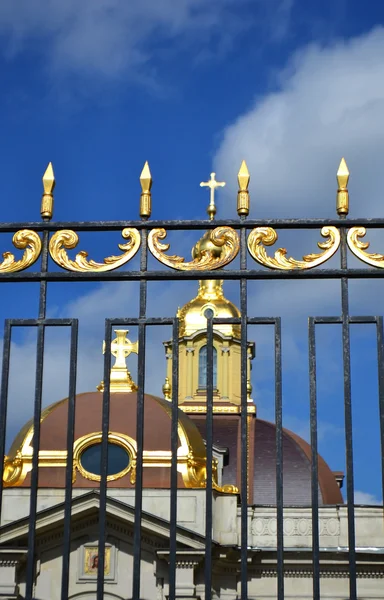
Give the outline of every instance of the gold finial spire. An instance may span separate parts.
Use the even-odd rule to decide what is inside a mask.
[[[248,188],[250,179],[250,175],[245,161],[244,159],[241,164],[240,169],[238,173],[238,181],[239,189],[237,197],[237,211],[239,216],[248,216],[249,212],[249,207],[250,201]]]
[[[162,389],[164,397],[164,399],[169,400],[171,400],[171,387],[168,376],[167,378],[166,376]]]
[[[346,162],[344,158],[342,158],[337,172],[338,191],[337,192],[337,204],[336,206],[338,215],[347,215],[349,211],[349,193],[347,188],[348,184],[349,176],[350,174]]]
[[[116,358],[115,363],[111,369],[110,386],[110,392],[130,392],[138,390],[137,386],[133,381],[126,365],[126,358],[132,353],[138,353],[138,342],[133,343],[127,338],[128,330],[114,330],[117,337],[111,342],[111,354]],[[104,384],[103,380],[97,388],[101,393],[104,389]],[[105,341],[103,344],[103,353],[105,353]]]
[[[142,190],[140,201],[140,217],[146,219],[150,218],[151,212],[151,196],[152,178],[151,173],[149,167],[148,161],[146,161],[140,176],[140,182]]]
[[[55,180],[52,163],[50,162],[42,178],[44,191],[42,196],[41,207],[41,215],[44,220],[51,220],[53,213],[53,189],[54,191],[56,181]]]
[[[227,184],[224,182],[218,182],[215,178],[216,174],[214,172],[210,174],[210,179],[206,182],[201,182],[200,185],[202,187],[210,187],[210,202],[207,210],[210,220],[213,220],[216,213],[215,198],[215,189],[218,187],[223,187]]]

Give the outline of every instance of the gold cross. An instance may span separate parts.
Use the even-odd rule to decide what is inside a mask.
[[[112,341],[111,346],[111,353],[116,359],[113,369],[117,368],[119,369],[123,368],[124,370],[126,367],[126,358],[132,353],[138,354],[138,342],[133,343],[127,338],[128,330],[114,330],[117,337]]]
[[[219,182],[215,180],[215,173],[211,173],[211,177],[209,181],[200,183],[200,187],[210,187],[210,203],[207,209],[207,212],[211,220],[213,220],[215,213],[216,215],[215,198],[215,189],[218,187],[223,187],[227,184],[224,182]]]
[[[110,391],[114,393],[119,392],[130,392],[137,391],[138,387],[133,381],[130,373],[127,369],[126,362],[126,358],[132,353],[138,354],[138,342],[133,343],[127,338],[128,330],[114,330],[116,334],[116,338],[111,343],[111,354],[116,358],[115,363],[111,369],[110,382]],[[104,381],[102,381],[97,388],[100,392],[104,392]],[[106,345],[104,340],[103,345],[103,354],[106,350]]]

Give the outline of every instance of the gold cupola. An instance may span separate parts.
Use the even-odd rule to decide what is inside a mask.
[[[201,280],[199,283],[198,293],[196,297],[183,306],[178,312],[180,336],[190,336],[199,331],[206,332],[207,322],[205,314],[207,309],[211,309],[215,318],[240,318],[240,311],[236,306],[224,296],[222,280]],[[226,324],[214,325],[214,331],[240,339],[240,325]]]
[[[205,414],[206,410],[206,372],[207,350],[207,321],[206,312],[209,308],[213,313],[213,317],[225,319],[240,318],[240,312],[236,305],[225,297],[222,279],[215,280],[200,280],[197,295],[178,310],[177,316],[179,320],[179,374],[179,406],[184,412]],[[241,324],[224,323],[213,325],[213,373],[214,395],[214,412],[239,412],[241,401]],[[191,251],[194,259],[208,249],[220,253],[223,249],[213,245],[207,231]],[[255,344],[250,341],[247,345],[247,368],[249,412],[255,412],[256,408],[251,399],[251,387],[250,382],[251,362],[255,354]],[[172,382],[172,358],[173,354],[172,341],[164,343],[167,361],[167,380]],[[166,398],[171,399],[171,394],[167,387]]]

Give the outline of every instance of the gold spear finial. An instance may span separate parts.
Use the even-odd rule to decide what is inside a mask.
[[[349,211],[349,201],[348,182],[350,174],[344,157],[341,160],[337,173],[337,180],[338,184],[337,199],[336,207],[338,215],[347,215]]]
[[[243,160],[241,164],[240,169],[238,173],[238,181],[239,189],[237,197],[237,211],[239,216],[248,216],[249,212],[250,199],[249,194],[248,188],[250,180],[250,175],[245,160]]]
[[[218,182],[215,178],[216,174],[214,172],[210,174],[210,179],[206,182],[201,182],[200,185],[202,187],[206,187],[210,188],[210,202],[207,210],[210,220],[213,220],[216,213],[215,198],[215,189],[218,187],[223,187],[227,184],[224,182]]]
[[[151,173],[149,167],[148,161],[146,161],[140,176],[140,182],[142,190],[140,201],[140,217],[144,219],[148,219],[151,214],[151,196],[152,178]]]
[[[42,179],[44,192],[43,192],[41,204],[41,215],[44,220],[51,220],[53,213],[53,191],[56,183],[52,164],[50,161]]]

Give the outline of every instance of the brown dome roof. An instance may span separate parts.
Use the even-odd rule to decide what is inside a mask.
[[[251,444],[254,444],[254,452],[250,459],[250,471],[249,476],[253,493],[252,504],[265,505],[276,505],[276,425],[270,422],[256,418],[252,421]],[[311,505],[311,446],[297,435],[287,429],[283,429],[283,499],[285,505]],[[223,472],[223,484],[231,483],[240,487],[240,458],[241,454],[240,441],[240,430],[241,420],[239,415],[214,415],[213,440],[216,445],[227,447],[229,451],[229,461]],[[344,504],[340,489],[334,474],[320,455],[318,461],[319,489],[319,505]],[[205,415],[190,415],[196,424],[203,438],[206,436],[206,424]]]
[[[283,429],[283,492],[285,505],[311,505],[311,446],[299,436],[287,429]],[[276,425],[256,418],[255,427],[254,477],[254,504],[276,504]],[[319,454],[318,459],[318,485],[319,501],[320,505],[329,504],[343,504],[342,495],[334,474],[323,458]]]
[[[143,472],[143,487],[170,488],[171,442],[171,404],[166,400],[150,395],[145,395],[144,407]],[[40,440],[39,467],[39,487],[64,487],[67,446],[67,433],[68,399],[64,399],[45,409],[42,418]],[[74,454],[74,487],[98,487],[100,476],[92,477],[83,467],[81,461],[81,453],[91,446],[99,445],[101,441],[103,393],[98,392],[89,392],[77,395],[75,403]],[[109,487],[134,487],[135,481],[137,392],[110,394],[109,442],[126,450],[130,458],[126,473],[115,478],[111,476],[108,483]],[[178,487],[200,487],[205,477],[205,449],[203,441],[195,425],[180,409],[178,415]],[[16,437],[7,460],[13,460],[18,452],[24,463],[24,470],[19,481],[9,481],[9,485],[29,486],[32,453],[33,423],[29,421]],[[200,466],[197,470],[197,481],[188,470],[187,459],[190,450]]]

